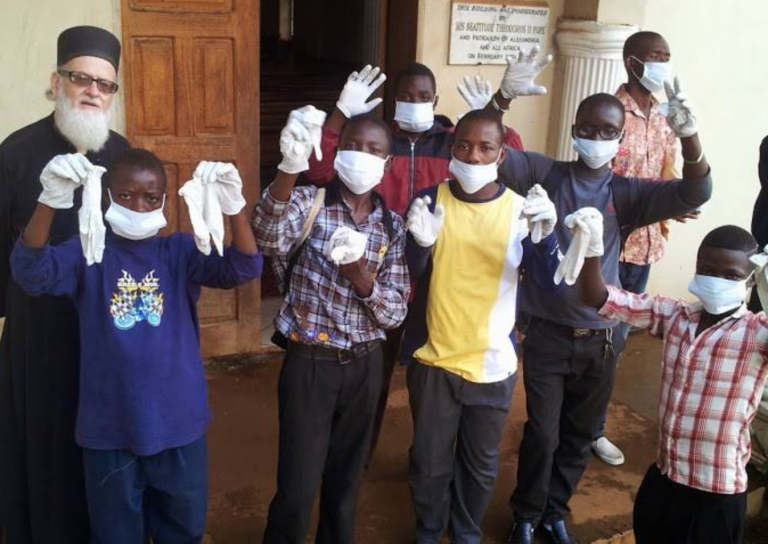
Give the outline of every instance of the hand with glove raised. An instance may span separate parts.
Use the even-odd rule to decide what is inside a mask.
[[[435,244],[438,235],[443,226],[444,218],[444,208],[441,204],[436,206],[434,214],[428,209],[432,199],[428,196],[421,198],[415,198],[409,209],[407,216],[406,227],[418,245],[426,248],[431,247]]]
[[[554,204],[549,198],[547,193],[540,184],[537,184],[529,190],[522,211],[521,218],[525,218],[528,222],[528,227],[530,232],[531,240],[534,244],[538,244],[541,240],[553,233],[557,220],[557,212]]]
[[[210,254],[212,241],[219,255],[223,255],[224,225],[222,214],[237,217],[245,206],[246,202],[242,194],[242,181],[236,168],[230,163],[201,161],[194,172],[193,178],[185,183],[178,192],[184,198],[189,210],[190,221],[193,228],[196,244],[199,250],[206,255]]]
[[[553,58],[551,54],[544,55],[540,53],[538,46],[533,46],[527,56],[521,48],[517,57],[511,56],[506,58],[507,66],[500,85],[500,90],[503,97],[510,100],[522,96],[532,96],[543,95],[547,93],[546,87],[535,84],[535,80],[538,76],[551,62]]]
[[[359,73],[356,71],[351,73],[344,87],[336,104],[336,106],[343,114],[348,119],[358,115],[370,112],[382,102],[382,98],[376,98],[366,102],[386,80],[386,75],[380,72],[378,67],[373,68],[367,64]]]
[[[280,148],[283,158],[278,166],[278,170],[290,174],[298,174],[309,169],[309,157],[314,149],[318,161],[322,159],[321,141],[322,135],[322,127],[326,117],[325,112],[318,110],[313,106],[309,105],[292,111],[289,115],[286,126],[282,129],[280,137]]]
[[[679,138],[686,138],[694,135],[698,133],[698,122],[691,103],[686,92],[682,90],[678,77],[674,77],[674,86],[665,80],[664,84],[668,102],[666,106],[666,117],[668,125]]]
[[[471,111],[484,109],[491,100],[493,95],[493,90],[490,81],[478,75],[473,77],[465,75],[462,82],[456,87],[459,93],[468,105]]]
[[[239,173],[235,166],[230,163],[207,161],[201,161],[192,176],[199,178],[204,186],[213,186],[222,214],[230,216],[238,214],[247,204],[242,194],[243,184]]]
[[[37,201],[54,209],[71,209],[74,204],[74,192],[87,178],[93,166],[85,156],[78,153],[55,156],[45,167],[40,175],[40,179],[43,189]]]
[[[568,249],[555,274],[554,280],[557,285],[565,278],[566,284],[573,285],[578,277],[584,262],[585,258],[602,256],[604,252],[603,239],[603,220],[602,213],[594,207],[587,207],[578,210],[565,218],[564,224],[571,232],[573,236]]]

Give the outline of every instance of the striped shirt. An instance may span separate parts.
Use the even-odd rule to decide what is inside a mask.
[[[392,213],[394,237],[390,240],[383,222],[383,207],[375,200],[375,210],[362,222],[356,225],[350,208],[339,195],[332,203],[322,207],[315,220],[309,236],[292,272],[289,289],[275,321],[276,329],[292,341],[346,350],[353,345],[379,339],[385,339],[385,330],[397,328],[405,318],[410,288],[409,277],[404,255],[405,231],[402,218]],[[253,227],[260,251],[269,256],[284,258],[300,234],[318,190],[316,187],[299,187],[294,189],[288,202],[276,201],[266,189],[254,210]],[[359,297],[350,282],[339,273],[339,267],[324,256],[324,247],[333,234],[342,225],[368,235],[368,243],[364,257],[367,269],[375,278],[371,295],[366,298]]]
[[[768,319],[764,313],[755,314],[748,311],[745,304],[734,313],[695,336],[703,310],[702,305],[658,296],[637,295],[609,286],[609,298],[599,313],[609,318],[616,318],[634,326],[648,329],[652,335],[663,339],[662,380],[658,411],[659,431],[658,468],[672,481],[703,491],[724,494],[743,493],[747,487],[746,465],[751,455],[750,424],[755,417],[768,374]]]

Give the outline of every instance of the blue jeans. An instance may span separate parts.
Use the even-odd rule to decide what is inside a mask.
[[[623,262],[619,262],[619,277],[622,288],[627,291],[638,294],[644,293],[646,289],[650,273],[651,265],[639,265]],[[617,332],[623,341],[621,345],[626,346],[626,342],[631,327],[625,323],[620,323],[617,328]],[[602,416],[600,424],[595,439],[601,438],[604,434],[606,419],[605,411]],[[617,353],[617,362],[618,358],[619,353]]]
[[[137,456],[127,450],[83,450],[86,490],[93,544],[144,544],[150,535],[154,544],[198,544],[204,537],[208,490],[206,441],[204,436],[185,446],[168,449],[150,456]]]

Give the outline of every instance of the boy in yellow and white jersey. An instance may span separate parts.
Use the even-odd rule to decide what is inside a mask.
[[[473,111],[462,118],[456,129],[449,172],[455,177],[423,192],[413,202],[408,212],[406,258],[417,290],[406,322],[402,358],[408,365],[408,384],[414,427],[414,441],[410,454],[410,483],[417,520],[417,544],[439,542],[448,516],[451,541],[458,544],[481,542],[480,525],[496,479],[500,439],[506,419],[516,378],[517,358],[511,336],[516,316],[517,287],[520,268],[526,268],[526,281],[534,281],[542,287],[555,289],[552,278],[559,263],[557,239],[552,234],[556,221],[555,207],[541,187],[534,187],[526,200],[496,181],[498,164],[504,160],[503,129],[499,121],[481,111]]]

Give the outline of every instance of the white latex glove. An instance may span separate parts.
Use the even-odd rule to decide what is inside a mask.
[[[365,253],[367,245],[368,239],[367,235],[345,226],[340,226],[332,235],[326,244],[324,251],[326,257],[337,265],[353,263],[361,259]]]
[[[370,112],[382,102],[382,98],[376,98],[368,102],[365,101],[386,81],[386,75],[381,73],[378,67],[373,68],[367,64],[359,73],[356,71],[351,73],[344,87],[336,104],[337,108],[348,118],[358,115]]]
[[[457,87],[459,93],[468,105],[471,111],[483,109],[491,101],[493,94],[492,86],[489,80],[485,79],[478,75],[473,78],[469,75],[465,75],[462,82]]]
[[[517,58],[512,56],[505,58],[508,65],[501,82],[500,89],[503,96],[508,99],[513,99],[520,96],[543,95],[547,93],[547,89],[533,82],[549,64],[553,58],[551,54],[545,55],[540,54],[538,46],[533,46],[527,56],[520,50]]]
[[[183,197],[187,205],[197,247],[205,256],[211,253],[211,240],[219,255],[223,256],[224,227],[223,214],[232,215],[239,213],[246,204],[242,194],[242,181],[234,165],[227,163],[202,161],[195,170],[192,180],[187,181],[178,192]]]
[[[242,194],[242,189],[243,185],[238,171],[234,165],[229,163],[206,161],[201,161],[198,166],[194,174],[200,178],[204,186],[213,186],[219,202],[221,213],[230,216],[238,214],[245,207],[246,202]]]
[[[529,191],[522,210],[521,217],[527,220],[532,243],[537,244],[553,232],[557,221],[557,214],[555,206],[548,196],[547,193],[540,184],[536,184]]]
[[[429,207],[431,199],[428,195],[423,198],[416,198],[410,206],[407,217],[406,227],[418,244],[423,247],[430,247],[434,245],[444,222],[444,208],[442,204],[436,206],[434,213],[430,212]]]
[[[674,86],[665,81],[665,89],[668,100],[665,113],[668,125],[679,138],[689,137],[698,133],[698,126],[697,119],[690,101],[687,94],[682,89],[677,75],[674,79]]]
[[[107,169],[99,166],[92,166],[87,177],[83,183],[82,206],[78,212],[79,230],[83,252],[88,266],[102,261],[105,244],[106,229],[102,213],[102,176]]]
[[[576,282],[584,262],[585,258],[602,256],[604,252],[603,241],[603,218],[601,212],[595,208],[587,207],[576,211],[566,217],[564,223],[570,230],[573,236],[567,252],[555,273],[554,281],[557,285],[565,278],[566,284],[572,285]]]
[[[296,174],[308,170],[309,166],[308,161],[313,149],[318,160],[322,160],[321,140],[322,136],[322,129],[326,116],[325,112],[318,110],[313,106],[309,105],[292,111],[289,115],[288,122],[281,132],[280,141],[280,148],[283,158],[277,168],[285,173]]]
[[[768,245],[766,245],[762,252],[754,255],[749,259],[753,266],[755,276],[757,293],[761,304],[764,310],[768,311]]]
[[[71,209],[74,204],[74,192],[85,180],[93,166],[84,155],[77,153],[54,156],[41,172],[40,179],[43,189],[37,201],[55,209]]]

